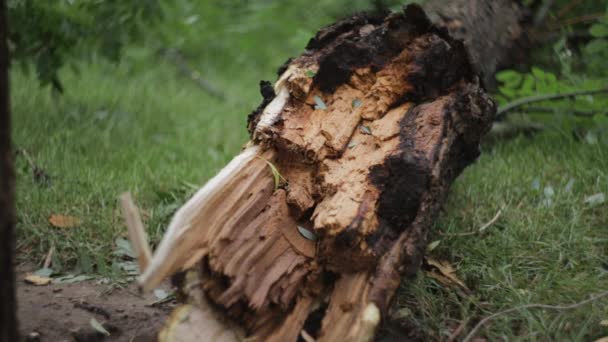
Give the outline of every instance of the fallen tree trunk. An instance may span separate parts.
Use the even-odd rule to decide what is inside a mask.
[[[277,84],[262,83],[263,103],[248,118],[251,139],[244,151],[204,187],[177,212],[150,263],[139,279],[143,289],[152,289],[166,276],[180,272],[180,288],[191,305],[176,313],[161,336],[167,340],[221,339],[232,340],[247,336],[263,341],[294,341],[298,339],[365,341],[372,339],[404,274],[416,273],[426,245],[426,236],[456,176],[477,158],[480,138],[490,127],[496,108],[482,86],[489,81],[497,67],[511,59],[521,38],[524,11],[513,1],[459,1],[427,4],[432,22],[419,5],[409,5],[400,13],[380,15],[357,14],[319,31],[301,56],[289,61],[280,69]]]

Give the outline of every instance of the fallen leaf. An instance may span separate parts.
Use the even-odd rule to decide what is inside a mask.
[[[434,241],[429,244],[428,245],[426,249],[428,253],[432,251],[440,244],[441,240],[437,240],[435,241]]]
[[[539,178],[535,178],[532,183],[532,188],[535,190],[539,190],[540,188],[540,180]]]
[[[444,276],[434,271],[428,271],[426,272],[425,272],[427,276],[434,279],[438,281],[442,284],[447,287],[451,287],[455,285],[454,284],[451,280]]]
[[[281,185],[282,184],[286,184],[287,180],[282,176],[275,165],[269,161],[261,157],[257,157],[259,158],[263,160],[264,160],[271,170],[272,174],[273,174],[274,182],[275,187],[274,188],[275,192]]]
[[[368,126],[362,125],[360,127],[361,132],[365,134],[370,135],[372,134],[371,130]]]
[[[24,279],[25,282],[36,286],[43,286],[47,285],[51,283],[52,279],[48,277],[44,277],[33,274],[28,274]]]
[[[110,336],[110,333],[104,328],[102,324],[98,322],[95,318],[91,318],[90,323],[91,326],[97,331],[107,336]]]
[[[323,100],[318,96],[315,95],[314,98],[315,104],[316,102],[315,109],[317,109],[323,110],[327,109],[327,107]]]
[[[39,269],[32,274],[38,276],[40,277],[49,278],[53,274],[53,270],[50,268],[45,267],[40,269]]]
[[[597,205],[601,204],[605,202],[605,194],[603,193],[598,193],[593,195],[592,195],[585,198],[584,201],[585,204],[593,205]]]
[[[78,275],[70,274],[65,276],[59,277],[53,279],[53,284],[58,284],[75,283],[80,282],[94,278],[92,276],[82,275]]]
[[[408,317],[413,316],[413,314],[410,308],[404,307],[402,308],[401,308],[390,315],[391,318],[397,320],[404,319]]]
[[[139,275],[140,273],[139,266],[136,262],[130,261],[124,261],[126,262],[121,262],[117,263],[118,267],[127,274],[130,275]]]
[[[599,140],[597,135],[596,133],[592,131],[588,131],[586,135],[585,136],[585,142],[586,142],[591,145],[593,145],[597,144]]]
[[[53,227],[60,228],[72,228],[77,226],[81,224],[81,220],[79,218],[71,216],[57,214],[53,214],[48,218],[49,222]]]
[[[468,289],[465,284],[456,276],[456,271],[452,265],[445,261],[440,261],[430,257],[426,257],[426,260],[429,265],[435,267],[443,276],[451,281],[451,282],[456,284],[467,291]]]
[[[168,297],[169,295],[165,290],[161,289],[155,289],[153,292],[156,297],[161,300],[162,300]]]
[[[117,248],[113,253],[114,255],[123,257],[127,257],[133,259],[137,258],[136,257],[135,252],[134,252],[131,244],[127,239],[120,237],[115,240],[115,243],[117,247]]]
[[[564,191],[568,193],[572,192],[572,191],[574,184],[575,180],[574,178],[570,178],[570,179],[566,185],[564,189]]]
[[[305,238],[312,241],[316,241],[317,239],[317,237],[315,233],[313,232],[312,231],[300,226],[297,226],[297,228],[300,234]]]

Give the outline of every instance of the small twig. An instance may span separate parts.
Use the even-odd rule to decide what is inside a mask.
[[[503,207],[499,209],[495,216],[489,221],[481,227],[480,227],[478,231],[481,232],[482,232],[495,223],[498,219],[502,213],[504,206]]]
[[[567,19],[566,19],[561,22],[554,22],[550,25],[548,25],[548,29],[556,29],[561,28],[565,26],[570,25],[582,23],[592,22],[602,18],[605,14],[603,12],[599,13],[595,13],[587,14]]]
[[[597,114],[608,114],[607,111],[586,110],[568,109],[563,109],[543,107],[526,107],[526,111],[532,112],[545,113],[557,113],[561,110],[566,112],[575,116],[586,117],[591,117]]]
[[[128,192],[122,194],[120,198],[123,214],[128,230],[129,238],[132,244],[137,257],[141,273],[143,273],[149,264],[152,254],[147,239],[144,226],[141,219],[138,209],[134,203],[130,193]]]
[[[568,13],[575,7],[577,6],[585,0],[574,0],[572,1],[566,5],[558,12],[557,17],[560,18],[567,14]]]
[[[81,300],[74,303],[74,307],[77,308],[96,314],[103,316],[106,319],[110,319],[111,315],[108,310],[107,310],[100,306],[94,305],[82,300]]]
[[[172,301],[176,299],[176,297],[175,292],[168,294],[167,297],[163,298],[148,304],[145,304],[145,306],[150,307],[156,307],[161,305]]]
[[[54,244],[52,244],[46,256],[43,264],[43,268],[48,268],[51,266],[53,254],[54,254],[55,248]]]
[[[488,316],[484,318],[480,321],[476,325],[463,340],[463,342],[467,342],[472,340],[479,329],[485,324],[496,317],[516,311],[527,309],[538,308],[552,310],[569,310],[578,308],[587,304],[595,301],[601,298],[608,296],[608,291],[604,291],[587,299],[580,302],[566,305],[559,305],[537,304],[529,304],[516,307],[501,311]]]
[[[534,20],[534,26],[537,27],[541,26],[544,22],[546,17],[549,12],[550,9],[553,5],[555,1],[553,0],[544,0],[542,4],[537,12],[535,17]]]
[[[467,318],[466,320],[462,321],[456,329],[452,332],[448,338],[448,342],[456,341],[456,340],[462,333],[466,327],[469,321]]]
[[[601,89],[585,90],[581,90],[575,91],[559,94],[545,94],[532,96],[518,99],[498,108],[496,116],[498,118],[515,109],[531,103],[541,102],[567,98],[583,95],[590,95],[600,93],[608,92],[608,88],[599,88]]]
[[[198,71],[192,69],[185,60],[181,54],[177,50],[173,49],[166,49],[164,53],[166,59],[173,63],[177,67],[181,74],[190,79],[194,82],[204,91],[208,93],[208,94],[221,100],[225,100],[225,95],[215,87],[208,81],[202,77]]]
[[[484,230],[488,228],[496,222],[502,213],[504,207],[500,208],[493,218],[477,230],[469,231],[470,232],[454,233],[440,233],[441,235],[446,236],[468,236],[483,232]]]
[[[591,14],[588,14],[572,18],[566,19],[562,25],[559,26],[570,25],[579,23],[583,23],[597,20],[601,18],[606,14],[603,13],[595,13]]]
[[[532,39],[535,42],[546,43],[544,42],[559,40],[557,39],[565,38],[569,40],[578,40],[576,39],[584,40],[592,38],[592,35],[586,30],[576,30],[572,32],[565,33],[560,30],[552,30],[554,31],[539,32],[535,33]]]

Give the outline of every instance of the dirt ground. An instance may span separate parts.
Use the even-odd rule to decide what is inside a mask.
[[[139,295],[136,286],[132,284],[125,288],[113,289],[106,285],[99,285],[94,280],[71,284],[52,284],[44,286],[36,286],[25,283],[23,279],[28,271],[27,267],[19,267],[17,277],[18,313],[21,334],[29,341],[49,341],[53,342],[74,341],[140,341],[156,341],[156,335],[172,309],[176,304],[172,302],[151,306],[149,305],[159,300],[154,294]],[[95,318],[109,332],[110,337],[98,332],[91,326],[91,318]],[[168,284],[162,287],[165,291],[170,292]]]

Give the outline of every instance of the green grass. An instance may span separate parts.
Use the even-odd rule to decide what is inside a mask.
[[[421,273],[414,281],[404,283],[398,298],[399,306],[411,308],[402,322],[408,326],[423,331],[425,335],[436,339],[448,337],[462,321],[470,321],[467,332],[478,319],[498,311],[530,303],[567,304],[582,301],[592,294],[607,290],[608,270],[608,211],[605,204],[594,206],[584,203],[585,197],[601,192],[608,193],[608,153],[605,146],[584,144],[553,130],[530,139],[519,138],[487,148],[477,163],[465,171],[454,186],[445,211],[436,225],[430,241],[441,241],[431,255],[439,259],[447,260],[457,266],[457,273],[472,291],[469,295],[458,289],[444,286]],[[525,310],[502,316],[488,323],[484,332],[490,341],[525,338],[531,340],[591,340],[608,334],[608,328],[599,326],[600,321],[608,317],[608,298],[597,303],[569,311]],[[497,222],[482,233],[464,236],[458,234],[475,230],[491,219],[503,205],[504,210]],[[555,191],[549,204],[547,193],[549,186]],[[575,180],[571,191],[567,192],[566,185],[571,179]]]
[[[229,96],[226,102],[208,96],[189,80],[178,76],[174,67],[161,62],[151,54],[134,49],[119,66],[98,61],[81,65],[82,72],[62,71],[67,94],[58,97],[39,87],[35,79],[13,70],[14,141],[16,146],[18,233],[20,255],[36,262],[54,245],[57,249],[53,263],[54,271],[65,272],[74,268],[107,276],[120,276],[112,271],[114,240],[126,230],[117,205],[117,195],[129,189],[145,213],[145,222],[153,242],[158,242],[172,212],[197,188],[213,175],[235,155],[247,138],[245,127],[246,116],[259,102],[257,83],[260,78],[275,79],[272,69],[205,69],[204,76]],[[482,157],[458,179],[430,240],[440,242],[430,255],[456,265],[458,275],[470,289],[470,293],[440,283],[421,272],[416,279],[405,281],[397,298],[397,308],[408,308],[400,312],[400,323],[428,339],[445,339],[462,321],[468,321],[466,332],[482,317],[501,310],[529,303],[561,304],[581,301],[591,294],[607,290],[608,258],[608,211],[605,203],[593,206],[584,203],[585,197],[601,192],[608,193],[608,153],[604,144],[593,145],[575,140],[569,131],[552,128],[532,138],[518,138],[485,147]],[[491,340],[589,340],[608,334],[608,329],[598,323],[608,315],[608,299],[579,309],[558,312],[535,309],[524,310],[496,318],[479,332]],[[73,215],[83,220],[79,227],[64,229],[51,227],[47,218],[52,214]],[[458,234],[475,230],[491,219],[502,206],[503,212],[498,221],[484,232],[466,236]],[[50,182],[38,182],[33,175],[33,163],[50,175]],[[575,181],[570,193],[564,188],[571,179]],[[549,187],[555,194],[548,199]]]
[[[215,84],[232,97],[226,102],[209,97],[189,80],[177,76],[174,67],[143,58],[116,66],[100,62],[85,66],[79,75],[68,71],[62,74],[67,90],[64,96],[53,96],[48,89],[40,89],[35,79],[16,71],[12,73],[12,96],[14,116],[14,142],[16,146],[18,233],[21,253],[36,259],[53,245],[57,247],[57,264],[72,265],[81,257],[91,256],[102,265],[110,262],[108,250],[112,248],[114,239],[126,230],[117,207],[117,196],[123,191],[132,191],[137,201],[146,212],[146,223],[153,241],[158,241],[169,217],[189,193],[218,171],[240,148],[247,140],[245,115],[260,101],[256,79],[243,79],[232,84]],[[76,216],[83,221],[79,228],[59,229],[50,226],[47,219],[52,213]],[[23,151],[28,155],[35,166],[43,169],[50,177],[48,184],[34,180],[33,169]],[[145,63],[151,69],[132,71],[140,63]]]

